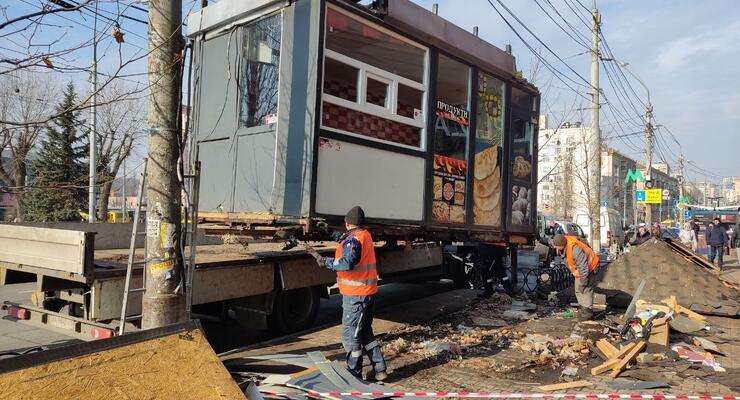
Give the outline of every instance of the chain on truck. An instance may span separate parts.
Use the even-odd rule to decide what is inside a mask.
[[[187,17],[188,59],[193,97],[184,108],[189,132],[185,162],[193,179],[185,201],[189,209],[190,248],[183,252],[190,269],[180,289],[188,291],[188,308],[194,318],[233,319],[257,328],[288,332],[307,328],[314,322],[320,298],[328,295],[335,281],[334,273],[319,268],[311,257],[297,248],[287,252],[263,250],[244,251],[244,245],[220,243],[219,235],[235,236],[242,242],[279,238],[320,242],[327,239],[316,224],[340,228],[345,211],[361,204],[378,247],[380,281],[451,278],[461,285],[466,284],[464,264],[443,256],[443,246],[462,252],[482,242],[502,242],[512,248],[533,243],[535,237],[537,148],[539,91],[519,75],[513,55],[407,0],[378,1],[367,7],[348,0],[219,2]],[[32,279],[38,284],[28,304],[5,304],[4,309],[19,320],[63,329],[88,338],[116,335],[124,308],[124,326],[137,327],[142,294],[130,288],[141,286],[142,270],[128,248],[134,227],[123,224],[34,226],[0,225],[0,264],[3,284]]]

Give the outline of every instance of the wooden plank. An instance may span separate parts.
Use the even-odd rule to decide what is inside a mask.
[[[620,362],[621,362],[621,359],[617,358],[613,358],[609,360],[598,366],[591,369],[591,374],[595,376],[605,372],[611,369],[615,366]]]
[[[579,380],[581,381],[568,382],[556,384],[540,386],[536,387],[542,391],[555,391],[576,388],[592,386],[593,383],[583,380]]]
[[[613,358],[598,366],[591,369],[592,375],[597,375],[607,371],[615,366],[621,362],[621,358],[631,350],[635,347],[635,343],[629,343],[620,350]]]
[[[611,358],[615,357],[619,352],[619,350],[606,339],[602,337],[597,343],[597,347],[600,342],[602,345],[607,350],[603,350],[608,357]]]
[[[666,304],[675,312],[684,313],[690,318],[699,321],[704,321],[708,318],[695,312],[679,304],[678,303],[675,296],[670,296],[670,298],[661,300]]]
[[[626,366],[646,345],[644,341],[640,341],[635,345],[633,347],[612,370],[611,377],[616,378],[622,371]]]

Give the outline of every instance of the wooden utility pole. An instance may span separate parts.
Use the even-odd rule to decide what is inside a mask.
[[[142,328],[146,329],[167,325],[184,319],[184,296],[178,291],[183,275],[183,262],[180,249],[181,231],[181,185],[177,176],[180,128],[179,102],[182,78],[181,71],[183,40],[181,32],[182,12],[182,0],[151,0],[149,4],[149,43],[148,74],[150,86],[148,119],[149,133],[146,216],[147,221],[146,286],[143,299]]]
[[[590,237],[592,244],[592,249],[598,253],[600,250],[600,212],[601,202],[600,198],[601,186],[601,135],[599,123],[599,114],[600,110],[599,99],[600,95],[599,78],[599,35],[601,18],[596,5],[596,0],[593,0],[592,15],[592,41],[591,74],[592,106],[592,122],[591,133],[592,137],[590,143],[592,150],[587,153],[590,153],[591,159],[586,161],[591,165],[589,178],[590,186],[589,207],[590,211],[591,227]]]

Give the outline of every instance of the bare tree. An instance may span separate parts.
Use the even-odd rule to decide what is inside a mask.
[[[146,108],[145,100],[138,98],[131,98],[110,102],[106,100],[109,98],[120,98],[121,94],[130,93],[131,88],[122,83],[114,83],[100,94],[103,105],[97,108],[98,116],[98,122],[97,131],[99,147],[98,168],[98,174],[97,178],[100,185],[100,190],[98,200],[98,219],[105,221],[108,210],[108,203],[113,183],[125,158],[129,156],[134,145],[141,139],[146,126],[145,112]]]
[[[17,71],[10,74],[0,75],[0,120],[10,120],[26,122],[45,118],[54,111],[54,102],[58,89],[58,84],[54,78],[47,74],[36,73],[29,71]],[[16,208],[15,213],[19,218],[23,215],[19,199],[25,190],[30,154],[35,148],[47,124],[34,124],[10,125],[0,122],[0,153],[3,157],[0,167],[0,178],[7,186],[3,189],[13,194]]]

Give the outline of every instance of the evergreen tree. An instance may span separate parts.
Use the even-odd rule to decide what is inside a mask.
[[[77,97],[73,83],[70,82],[64,89],[62,102],[56,107],[56,114],[60,115],[54,119],[52,125],[48,127],[34,170],[35,179],[22,198],[26,221],[67,221],[80,219],[79,211],[87,208],[86,191],[87,177],[83,160],[86,154],[81,136],[78,132],[78,127],[84,122],[79,119],[79,112],[75,111]]]

